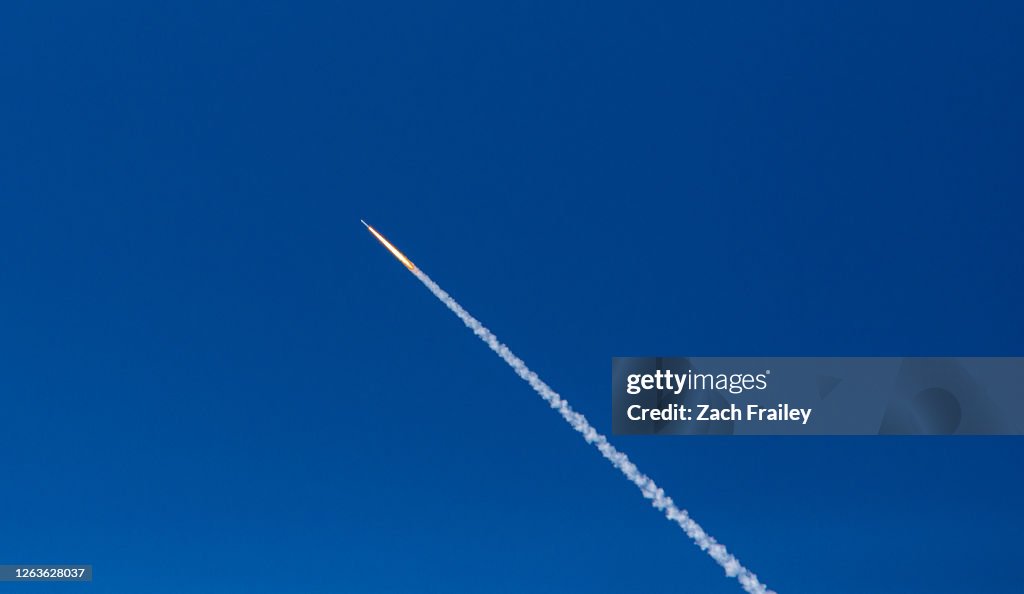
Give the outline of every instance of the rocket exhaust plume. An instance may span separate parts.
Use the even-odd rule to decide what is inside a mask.
[[[597,431],[583,415],[573,410],[568,402],[541,380],[538,375],[534,372],[490,331],[471,315],[426,274],[412,264],[410,260],[368,224],[363,223],[373,235],[470,329],[515,371],[518,376],[524,380],[574,429],[589,443],[595,447],[607,460],[641,490],[644,497],[669,520],[675,523],[704,551],[725,570],[726,575],[737,579],[748,594],[776,594],[758,580],[757,576],[745,567],[730,553],[689,516],[687,511],[678,507],[653,480],[641,472],[625,455],[610,444],[606,437]]]

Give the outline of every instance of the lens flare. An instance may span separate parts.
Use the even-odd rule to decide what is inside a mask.
[[[395,257],[411,271],[415,271],[416,269],[415,265],[403,254],[379,233],[371,226],[366,223],[365,221],[361,220],[364,225]]]

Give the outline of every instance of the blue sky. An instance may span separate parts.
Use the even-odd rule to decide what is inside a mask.
[[[604,431],[609,431],[609,365],[615,355],[1022,355],[1022,309],[1022,9],[1014,3],[815,3],[695,5],[548,2],[521,3],[228,4],[27,3],[0,8],[0,402],[3,406],[0,563],[92,562],[93,584],[0,586],[13,592],[739,592],[738,586],[655,511],[364,231],[360,217],[375,225]],[[1010,592],[1019,589],[1023,442],[1017,438],[629,438],[613,441],[778,592]]]

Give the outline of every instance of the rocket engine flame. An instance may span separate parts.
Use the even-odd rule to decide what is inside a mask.
[[[411,271],[415,271],[416,269],[415,265],[403,254],[377,231],[371,226],[361,219],[361,221],[374,236],[404,265]]]

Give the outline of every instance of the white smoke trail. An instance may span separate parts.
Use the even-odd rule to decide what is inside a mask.
[[[757,579],[756,575],[744,567],[726,548],[709,535],[688,515],[687,511],[679,508],[674,503],[654,481],[641,472],[626,456],[611,445],[605,436],[598,432],[583,415],[573,410],[565,400],[538,377],[532,370],[492,333],[464,309],[447,293],[429,277],[417,268],[412,268],[413,274],[468,327],[496,353],[578,432],[631,481],[639,488],[647,499],[670,520],[678,524],[692,540],[724,569],[727,576],[736,578],[747,593],[754,594],[776,594]]]

